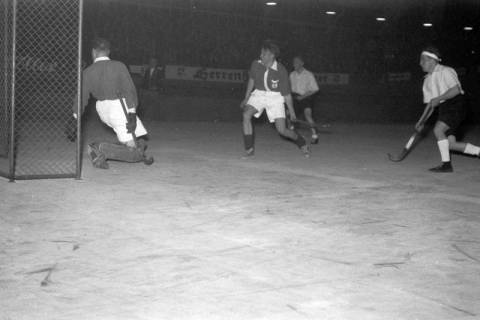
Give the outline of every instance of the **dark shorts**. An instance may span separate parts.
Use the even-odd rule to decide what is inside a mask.
[[[463,95],[458,95],[451,99],[446,101],[439,106],[439,113],[438,120],[446,124],[449,128],[446,133],[447,136],[452,135],[456,135],[457,130],[465,119],[466,115],[466,109]]]
[[[292,95],[294,106],[296,112],[301,112],[303,113],[305,109],[314,109],[315,95],[309,96],[309,97],[299,101],[294,97],[299,95],[294,93]]]

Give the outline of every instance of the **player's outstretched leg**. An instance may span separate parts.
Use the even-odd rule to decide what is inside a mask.
[[[317,144],[319,139],[316,127],[316,124],[313,118],[312,109],[310,108],[305,108],[304,113],[305,118],[308,123],[309,123],[312,134],[312,138],[311,143],[313,144]]]
[[[307,143],[303,137],[295,131],[291,130],[286,127],[286,122],[285,118],[279,118],[275,119],[275,126],[279,134],[293,141],[301,150],[305,156],[305,157],[309,157],[310,155],[310,149]]]
[[[473,144],[461,142],[456,140],[456,138],[453,134],[448,136],[449,146],[450,150],[451,150],[463,153],[469,155],[473,156],[480,157],[480,147],[473,145]]]
[[[435,126],[434,131],[441,156],[442,160],[442,165],[430,169],[430,171],[435,172],[452,172],[453,170],[450,159],[450,150],[451,150],[478,157],[480,157],[480,147],[476,146],[472,144],[457,141],[455,136],[447,125],[441,121],[438,121]]]
[[[247,105],[243,113],[243,135],[245,151],[244,155],[245,159],[254,155],[254,134],[253,130],[252,119],[253,115],[259,112],[253,107]]]

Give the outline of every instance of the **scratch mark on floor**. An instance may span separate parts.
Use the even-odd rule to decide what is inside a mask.
[[[383,223],[389,221],[387,220],[370,220],[372,221],[367,221],[359,223],[359,225],[373,224],[378,223]]]
[[[27,272],[24,274],[30,275],[39,273],[50,272],[53,267],[46,267],[48,268],[44,268],[28,272]]]
[[[334,259],[323,257],[313,257],[317,259],[318,259],[335,263],[346,265],[354,265],[354,263],[352,262],[345,261]]]
[[[413,295],[432,302],[436,303],[440,305],[451,309],[473,317],[477,316],[478,315],[472,312],[455,306],[448,303],[444,302],[439,299],[434,298],[426,296],[413,292],[408,292],[412,294],[414,294]]]
[[[431,298],[426,298],[437,303],[444,306],[462,313],[466,314],[470,316],[476,316],[476,314],[467,310],[463,309],[447,303],[443,302],[443,301]]]
[[[191,204],[187,201],[185,200],[184,202],[186,206],[190,209],[192,209],[192,208]]]
[[[306,316],[306,314],[305,313],[298,310],[297,308],[290,304],[285,305],[290,309],[294,311],[299,314]]]
[[[399,269],[399,265],[405,264],[405,262],[387,262],[383,263],[375,263],[374,266],[379,267],[392,267],[398,269]]]
[[[41,282],[41,286],[46,286],[50,284],[51,282],[50,277],[54,269],[56,268],[57,264],[56,264],[52,266],[46,276]]]
[[[460,248],[455,244],[453,244],[452,247],[456,249],[456,250],[464,255],[470,259],[479,263],[480,263],[480,260],[472,256]]]
[[[227,248],[220,250],[214,252],[216,255],[228,252],[235,251],[247,248],[251,248],[251,246],[249,245],[241,245],[243,246],[238,246]]]

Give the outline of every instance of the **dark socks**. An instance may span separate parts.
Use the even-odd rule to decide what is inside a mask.
[[[244,142],[245,150],[248,150],[253,148],[254,146],[254,139],[253,134],[249,134],[249,135],[244,134]]]
[[[293,140],[296,145],[300,148],[306,145],[306,142],[304,138],[299,134],[297,134],[297,139]]]

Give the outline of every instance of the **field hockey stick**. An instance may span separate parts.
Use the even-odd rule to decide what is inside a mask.
[[[125,116],[128,123],[128,111],[126,106],[123,100],[123,98],[120,93],[121,92],[117,92],[117,96],[120,102]],[[131,132],[135,146],[137,146],[137,138],[135,132]]]
[[[121,92],[117,92],[117,96],[119,99],[127,121],[128,123],[128,111],[126,106],[120,93]],[[143,154],[143,160],[144,164],[149,165],[151,165],[152,164],[154,160],[153,157],[151,157],[147,158],[145,154]],[[131,132],[134,143],[136,148],[138,147],[137,140],[137,138],[135,132]]]
[[[405,159],[406,157],[417,143],[421,140],[423,127],[429,118],[432,114],[434,110],[434,108],[433,107],[429,107],[427,111],[423,114],[422,115],[418,122],[419,126],[421,129],[420,130],[416,129],[414,134],[411,135],[403,149],[400,153],[399,155],[395,156],[389,153],[388,152],[388,157],[390,161],[397,162],[399,162]]]
[[[319,127],[317,126],[312,127],[309,122],[302,120],[297,119],[293,121],[291,121],[294,126],[296,127],[297,125],[308,129],[314,129],[318,132],[316,133],[325,134],[329,134],[332,132],[327,128],[331,125]]]

